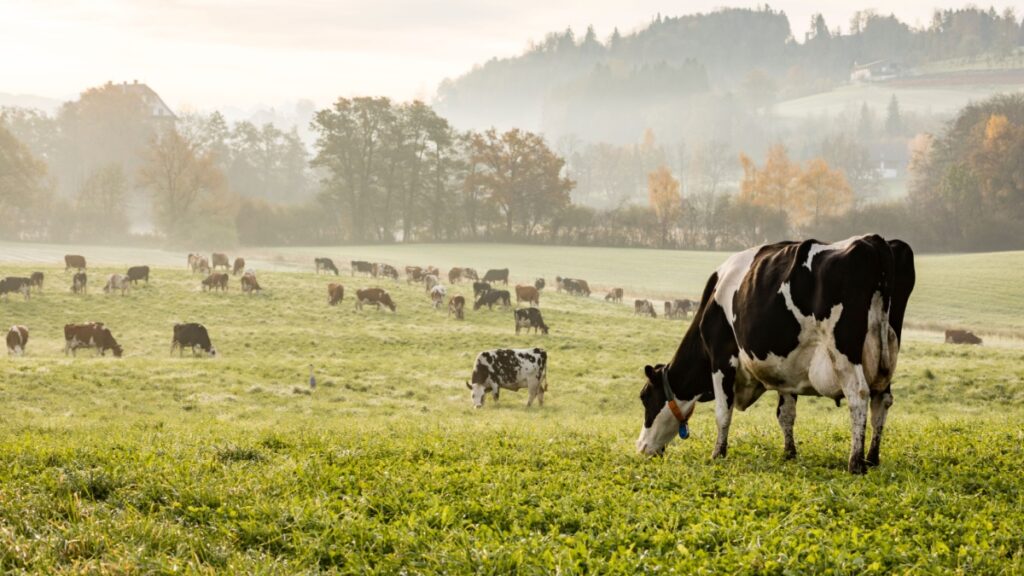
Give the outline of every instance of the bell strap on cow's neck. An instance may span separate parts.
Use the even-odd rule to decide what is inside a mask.
[[[680,423],[685,423],[693,411],[692,406],[688,413],[684,415],[670,386],[668,376],[668,368],[666,365],[662,370],[662,383],[666,398],[667,405],[673,414]]]

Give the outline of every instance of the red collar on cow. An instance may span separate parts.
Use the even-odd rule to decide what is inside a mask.
[[[671,388],[668,378],[668,368],[667,366],[662,369],[662,383],[666,398],[666,402],[668,407],[678,421],[684,425],[692,414],[694,409],[693,404],[685,415],[684,415]]]

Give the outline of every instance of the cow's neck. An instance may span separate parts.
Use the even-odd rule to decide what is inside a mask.
[[[671,361],[665,368],[668,374],[669,383],[675,395],[682,400],[688,400],[705,395],[712,390],[710,362],[700,334],[698,318],[694,318]]]

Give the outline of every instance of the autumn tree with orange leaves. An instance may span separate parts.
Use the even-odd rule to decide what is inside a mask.
[[[740,160],[744,173],[740,193],[740,200],[756,206],[770,208],[786,214],[791,225],[798,227],[819,223],[821,219],[846,213],[853,206],[853,192],[843,172],[830,167],[824,159],[814,158],[804,166],[790,160],[785,148],[779,143],[770,147],[764,166],[759,168],[748,156],[741,154]]]
[[[680,183],[665,165],[661,165],[654,171],[648,174],[648,198],[649,204],[654,211],[660,228],[660,241],[662,248],[668,244],[669,231],[673,223],[678,221],[682,210],[682,199],[680,193]]]

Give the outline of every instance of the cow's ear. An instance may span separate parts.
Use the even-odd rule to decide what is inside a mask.
[[[646,365],[644,369],[645,374],[648,379],[653,381],[655,372],[655,368],[649,365]]]

